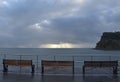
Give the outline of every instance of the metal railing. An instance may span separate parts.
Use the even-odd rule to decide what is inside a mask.
[[[85,55],[84,57],[84,55],[78,56],[80,55],[76,56],[69,56],[61,55],[57,56],[53,55],[54,56],[48,55],[12,55],[0,54],[0,70],[3,70],[2,66],[4,65],[2,65],[3,59],[21,59],[19,60],[25,59],[32,60],[35,65],[35,68],[40,70],[35,72],[40,72],[41,64],[41,60],[64,60],[68,61],[66,60],[70,61],[68,60],[76,62],[75,63],[75,67],[78,68],[76,67],[81,68],[82,67],[85,60],[93,61],[94,60],[102,60],[100,61],[104,60],[102,61],[107,60],[105,61],[117,60],[119,63],[120,59],[120,56],[102,56],[98,55],[96,56],[88,55],[90,56]],[[21,69],[20,70],[21,72]]]

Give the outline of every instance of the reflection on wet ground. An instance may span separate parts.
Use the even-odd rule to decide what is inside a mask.
[[[5,73],[7,74],[3,73],[0,73],[0,82],[120,82],[120,76],[118,75],[113,75],[99,74],[101,75],[97,74],[86,74],[84,77],[82,74],[70,75],[64,74],[66,75],[62,74],[46,74],[42,76],[41,74],[36,74],[32,75],[30,74],[26,74],[10,73]]]
[[[4,72],[0,71],[0,82],[120,82],[120,74],[118,71],[118,74],[112,74],[112,69],[110,68],[93,68],[95,69],[90,68],[86,69],[86,73],[87,74],[83,75],[81,69],[77,69],[76,67],[75,72],[75,73],[73,76],[71,69],[72,68],[58,68],[60,69],[50,68],[52,69],[47,69],[45,70],[45,74],[42,76],[40,72],[36,72],[33,74],[32,74],[28,71],[29,72],[25,72],[24,69],[22,72],[14,71],[14,70],[7,73],[2,73]]]

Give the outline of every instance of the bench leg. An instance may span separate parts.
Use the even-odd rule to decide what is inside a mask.
[[[116,74],[117,74],[118,69],[117,66],[115,67],[113,67],[113,73]]]
[[[83,66],[83,74],[85,74],[85,66]]]
[[[32,67],[32,72],[30,73],[34,73],[35,71],[35,65],[32,65],[31,69]]]
[[[73,76],[74,74],[74,65],[73,67]]]
[[[74,61],[73,63],[73,67],[72,65],[73,72],[72,70],[73,74],[74,76],[74,71],[75,73],[74,68]]]
[[[41,75],[45,74],[44,73],[44,65],[42,60],[41,62]]]
[[[8,72],[8,65],[3,64],[3,72]]]
[[[42,76],[44,73],[44,66],[42,64],[41,71]]]

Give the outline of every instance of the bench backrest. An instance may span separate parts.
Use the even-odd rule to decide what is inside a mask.
[[[47,66],[73,66],[74,62],[72,61],[48,61],[42,60],[42,65]]]
[[[84,65],[87,66],[95,66],[98,67],[96,66],[103,67],[107,67],[114,66],[118,66],[118,61],[84,61]]]
[[[14,66],[17,65],[17,60],[13,60],[9,59],[5,60],[7,59],[3,59],[3,64],[12,65]]]
[[[18,65],[21,66],[31,66],[32,64],[32,60],[18,60]]]
[[[21,60],[9,59],[3,59],[3,64],[15,66],[31,66],[32,64],[32,60]]]

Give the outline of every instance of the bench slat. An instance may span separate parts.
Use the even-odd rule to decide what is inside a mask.
[[[84,66],[90,67],[88,66],[94,66],[105,67],[118,66],[118,61],[84,61]]]
[[[85,67],[113,67],[113,73],[116,74],[117,74],[117,71],[118,67],[117,69],[118,65],[118,61],[84,61],[83,70],[83,74],[85,74]]]
[[[18,60],[18,65],[21,66],[31,66],[32,64],[32,60]]]
[[[49,60],[45,61],[47,60],[42,60],[41,65],[42,69],[41,73],[42,71],[42,76],[44,72],[44,67],[47,66],[71,66],[73,70],[72,71],[73,75],[74,73],[74,61],[47,61]]]
[[[32,64],[32,60],[21,60],[9,59],[4,59],[3,62],[3,64],[15,66],[31,66]]]
[[[43,65],[46,66],[72,66],[73,64],[73,62],[71,61],[42,61]]]
[[[16,66],[17,64],[17,60],[13,60],[9,59],[5,60],[4,58],[3,63],[4,64],[11,65],[12,66]]]
[[[9,65],[14,66],[31,66],[32,72],[30,73],[34,73],[35,69],[35,65],[33,63],[32,65],[32,60],[22,60],[8,59],[3,59],[3,69],[4,67],[3,72],[7,72],[8,71],[8,67]]]

